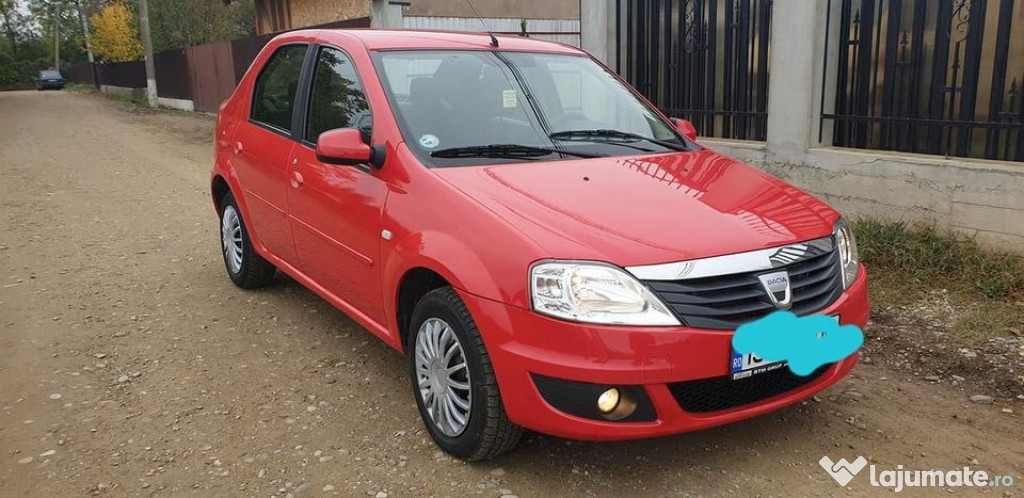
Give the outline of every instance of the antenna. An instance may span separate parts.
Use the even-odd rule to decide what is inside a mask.
[[[465,0],[470,7],[471,8],[483,27],[485,32],[490,36],[491,41],[490,46],[494,48],[498,48],[499,44],[497,38],[491,33],[483,19],[480,15],[475,6],[470,0]]]

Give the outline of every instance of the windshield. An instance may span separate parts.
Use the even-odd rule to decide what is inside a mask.
[[[387,51],[376,54],[376,62],[386,84],[392,108],[399,118],[406,141],[428,165],[437,166],[630,155],[686,150],[688,146],[669,124],[625,86],[589,57],[537,52],[448,51]]]
[[[52,79],[61,78],[61,74],[59,72],[51,70],[44,70],[39,74],[41,74],[41,78],[47,78]]]

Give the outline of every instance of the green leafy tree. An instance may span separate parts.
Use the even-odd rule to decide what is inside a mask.
[[[160,51],[246,37],[255,35],[255,9],[253,0],[236,1],[226,5],[222,0],[150,0],[151,31],[155,51]]]
[[[36,32],[38,36],[37,40],[49,61],[48,66],[53,65],[54,53],[56,49],[54,42],[56,33],[59,43],[60,57],[62,64],[72,64],[85,61],[86,55],[84,44],[85,39],[79,12],[79,6],[86,8],[98,2],[91,0],[18,0],[26,6],[31,18],[27,25]]]
[[[28,6],[24,0],[0,0],[0,61],[0,85],[6,88],[29,84],[39,70],[47,67],[52,64],[52,51],[46,51],[44,42],[40,39],[39,26],[33,17],[26,13],[24,8]],[[52,47],[52,37],[49,41]]]

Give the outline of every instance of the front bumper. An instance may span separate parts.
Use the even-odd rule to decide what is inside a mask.
[[[507,414],[512,422],[538,432],[561,437],[588,440],[612,440],[641,438],[689,431],[729,423],[763,414],[800,401],[839,381],[855,366],[858,354],[854,354],[830,366],[818,377],[789,391],[748,404],[706,413],[695,413],[684,411],[670,389],[670,384],[729,375],[732,332],[675,327],[630,327],[583,324],[558,320],[462,292],[462,296],[484,339],[496,374]],[[656,411],[656,420],[640,422],[595,420],[567,414],[551,406],[538,391],[533,375],[586,383],[643,387]],[[862,266],[854,283],[836,302],[820,313],[839,315],[841,323],[865,327],[869,313],[865,270]]]

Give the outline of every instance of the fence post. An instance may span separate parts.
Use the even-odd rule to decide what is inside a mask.
[[[772,14],[770,64],[772,69],[769,80],[767,141],[769,161],[792,162],[803,154],[812,143],[816,143],[816,137],[812,138],[820,112],[815,96],[820,94],[815,91],[820,82],[820,73],[815,71],[820,54],[824,53],[824,31],[826,2],[809,2],[794,0],[774,1]]]
[[[586,51],[613,69],[616,65],[616,48],[617,16],[615,8],[617,2],[610,0],[580,0],[580,28],[581,48]]]
[[[371,7],[371,27],[378,29],[399,29],[403,28],[403,7],[409,3],[403,0],[372,0]]]

